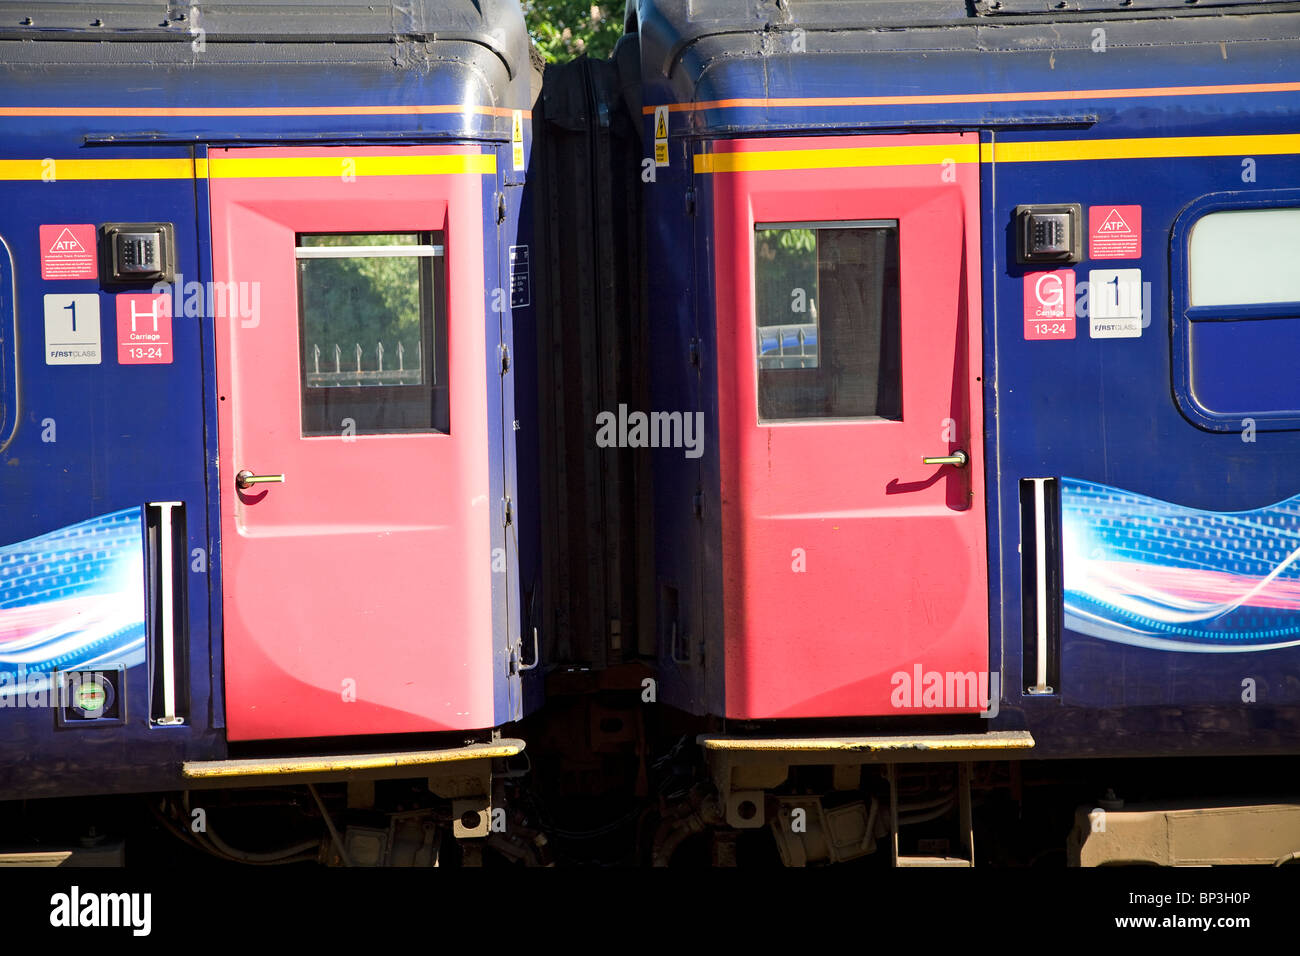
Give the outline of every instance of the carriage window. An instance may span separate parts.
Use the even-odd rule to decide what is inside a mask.
[[[441,232],[389,234],[300,234],[297,247],[303,435],[378,434],[401,432],[449,432],[446,341],[447,333]]]
[[[1213,212],[1198,220],[1191,231],[1188,253],[1189,294],[1191,307],[1256,304],[1300,301],[1300,271],[1294,266],[1300,259],[1300,208],[1264,208]]]
[[[1294,200],[1300,191],[1289,190],[1277,197],[1290,200],[1291,205],[1261,206],[1262,196],[1250,195],[1248,208],[1223,208],[1223,196],[1211,195],[1183,212],[1175,224],[1172,317],[1174,395],[1181,409],[1193,423],[1214,431],[1239,431],[1245,425],[1267,431],[1300,429],[1300,381],[1294,373],[1294,357],[1300,349],[1300,274],[1294,265],[1300,257],[1300,204]]]
[[[812,419],[901,419],[901,365],[897,220],[758,224],[755,233],[755,302],[759,419],[766,422]]]

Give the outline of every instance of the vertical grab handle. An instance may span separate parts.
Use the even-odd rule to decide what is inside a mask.
[[[157,564],[160,602],[157,624],[161,677],[162,714],[153,718],[153,723],[164,726],[184,725],[185,719],[177,714],[177,662],[176,658],[177,606],[175,590],[175,525],[173,521],[173,510],[184,506],[182,502],[149,502],[147,508],[158,510]]]
[[[1031,479],[1033,483],[1035,524],[1035,580],[1036,608],[1035,635],[1037,650],[1035,684],[1029,689],[1031,693],[1048,694],[1053,690],[1047,683],[1047,652],[1048,630],[1047,607],[1047,572],[1044,479]]]
[[[20,418],[20,396],[18,363],[19,347],[16,301],[16,281],[12,252],[5,238],[0,235],[0,453],[4,452],[15,436]]]
[[[1060,669],[1059,664],[1061,574],[1060,569],[1060,533],[1057,500],[1058,495],[1056,478],[1021,478],[1022,592],[1022,676],[1027,685],[1025,692],[1030,695],[1053,695],[1059,692]]]

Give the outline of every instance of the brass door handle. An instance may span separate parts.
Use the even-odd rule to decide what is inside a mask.
[[[238,472],[235,478],[236,485],[240,490],[244,490],[255,484],[282,483],[286,480],[284,474],[274,475],[256,475],[246,469]]]
[[[964,467],[968,461],[968,456],[962,451],[959,450],[948,456],[928,457],[922,459],[924,464],[935,465],[951,465],[957,467]]]

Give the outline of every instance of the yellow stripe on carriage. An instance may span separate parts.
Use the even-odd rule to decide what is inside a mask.
[[[1046,162],[1234,156],[1267,155],[1300,153],[1300,134],[1275,134],[1192,137],[1177,137],[984,143],[981,148],[981,159],[985,162]]]
[[[195,179],[195,162],[189,158],[85,159],[48,159],[0,160],[0,180],[43,180],[52,181]]]
[[[346,172],[358,176],[403,176],[477,174],[495,174],[497,157],[491,153],[422,155],[351,156],[342,151],[334,156],[290,157],[259,157],[211,156],[208,161],[210,179],[250,178],[339,178],[344,171],[343,162],[350,164]]]
[[[701,153],[694,156],[694,169],[697,174],[892,166],[939,165],[947,161],[958,163],[1012,163],[1090,161],[1118,159],[1155,159],[1233,156],[1300,154],[1300,134],[1274,134],[1194,137],[1161,137],[1093,140],[1065,140],[983,143],[951,145],[895,146]]]
[[[950,161],[961,164],[979,162],[977,143],[964,144],[835,148],[827,149],[762,150],[697,154],[694,158],[694,172],[702,174],[713,173],[892,166],[937,165]]]
[[[217,178],[338,178],[345,173],[358,176],[415,176],[469,174],[496,174],[496,158],[494,153],[378,156],[348,156],[342,151],[335,157],[214,157],[210,158],[32,159],[0,159],[0,181],[51,181],[167,180]],[[342,165],[345,159],[351,164],[346,171]]]

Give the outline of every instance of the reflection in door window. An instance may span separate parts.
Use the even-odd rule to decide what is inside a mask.
[[[297,250],[304,436],[399,432],[449,432],[442,233],[429,232],[390,234],[299,234]]]
[[[861,418],[901,419],[901,365],[897,220],[758,224],[755,233],[755,301],[759,421]]]

